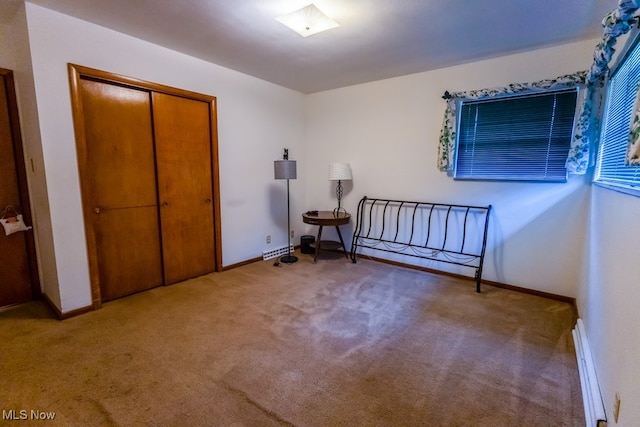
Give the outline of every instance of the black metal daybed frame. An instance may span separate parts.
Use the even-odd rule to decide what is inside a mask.
[[[406,201],[385,199],[374,199],[364,196],[358,204],[356,226],[353,236],[350,254],[351,260],[356,263],[357,248],[365,248],[457,265],[475,269],[476,292],[480,292],[480,286],[487,240],[488,222],[492,205],[476,206]],[[477,221],[477,215],[484,215],[479,220],[484,222],[482,229],[481,249],[477,251],[465,246],[472,216]],[[451,212],[455,215],[465,215],[459,220],[462,225],[462,233],[449,232]],[[425,209],[429,211],[427,223],[416,224],[418,209]],[[443,229],[436,229],[443,221],[431,220],[435,211],[445,215]],[[417,236],[415,232],[417,224],[421,227],[423,235]],[[374,219],[378,219],[380,208],[382,219],[374,225]],[[430,240],[436,241],[438,247],[429,241],[433,234],[438,236]],[[408,239],[405,233],[400,233],[401,229],[408,231]],[[455,235],[456,241],[452,242],[451,235]]]

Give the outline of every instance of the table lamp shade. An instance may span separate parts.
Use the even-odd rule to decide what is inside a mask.
[[[296,179],[297,175],[296,170],[296,160],[274,160],[274,173],[275,179]]]
[[[329,166],[329,180],[333,181],[337,181],[352,180],[352,174],[351,169],[349,163],[331,163]]]

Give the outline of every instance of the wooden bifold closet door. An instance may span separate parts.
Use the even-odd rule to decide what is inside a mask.
[[[136,80],[132,82],[100,78],[102,72],[90,70],[91,77],[78,72],[90,69],[70,65],[79,164],[94,306],[99,307],[100,303],[164,284],[170,284],[217,270],[219,266],[216,213],[216,168],[215,127],[212,97],[196,99],[187,96],[163,92],[164,86],[153,85],[146,87]]]
[[[213,271],[215,267],[214,256],[213,200],[210,133],[209,128],[209,107],[207,103],[160,93],[153,93],[152,98],[156,144],[156,156],[158,176],[158,190],[161,207],[160,214],[163,246],[165,283],[169,284]]]
[[[81,178],[84,184],[83,201],[88,231],[94,241],[98,278],[102,300],[109,300],[163,284],[158,211],[155,170],[155,161],[150,94],[144,91],[91,80],[82,79],[80,83],[86,142],[86,171]]]

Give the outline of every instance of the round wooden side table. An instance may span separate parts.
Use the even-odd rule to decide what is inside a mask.
[[[339,226],[347,224],[350,222],[351,215],[345,212],[321,211],[316,212],[308,212],[303,214],[303,222],[309,224],[318,225],[318,232],[315,244],[314,264],[317,260],[318,254],[321,249],[337,249],[342,248],[346,257],[348,258],[348,256],[342,235]],[[321,241],[323,226],[335,226],[340,240],[340,242],[326,241]]]

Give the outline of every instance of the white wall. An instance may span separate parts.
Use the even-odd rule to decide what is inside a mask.
[[[314,94],[307,97],[307,166],[306,177],[309,208],[330,209],[335,206],[334,184],[327,180],[327,170],[329,162],[342,161],[351,163],[354,179],[346,187],[344,204],[348,211],[355,212],[358,201],[362,196],[433,202],[491,205],[495,208],[491,218],[484,278],[490,280],[575,298],[579,286],[589,189],[585,177],[572,176],[567,184],[455,181],[436,169],[438,141],[445,105],[441,97],[445,90],[456,91],[504,86],[510,83],[531,82],[588,69],[597,39],[519,54]],[[415,263],[410,257],[406,262]]]
[[[640,198],[631,196],[594,186],[591,203],[590,232],[588,247],[588,277],[580,291],[578,299],[580,313],[583,318],[591,347],[607,415],[612,420],[615,394],[619,393],[621,400],[619,426],[637,426],[640,421],[640,372],[638,366],[638,356],[640,352],[640,288],[639,284],[640,272],[639,252],[640,229],[637,225],[640,214]]]
[[[60,309],[64,312],[91,305],[91,298],[74,135],[70,102],[67,63],[73,63],[158,83],[216,96],[218,107],[223,264],[228,265],[259,256],[264,248],[286,246],[286,201],[283,182],[273,180],[273,159],[281,158],[282,148],[288,147],[294,160],[302,154],[304,117],[304,95],[92,24],[27,3],[26,10],[46,179],[60,294]],[[292,210],[299,211],[298,203],[303,197],[302,185],[292,185]],[[291,228],[301,230],[302,226],[297,214]],[[273,238],[271,246],[265,243],[265,234],[271,234]],[[44,281],[53,282],[56,278],[45,275]],[[304,160],[298,167],[304,169]],[[296,184],[305,182],[301,177]]]
[[[2,17],[0,21],[0,68],[15,70],[16,66],[15,53],[15,38],[12,34],[15,30],[15,25],[11,25],[18,19],[17,16],[20,11],[14,10],[5,10],[1,9],[0,13]],[[11,16],[7,15],[11,12]]]

